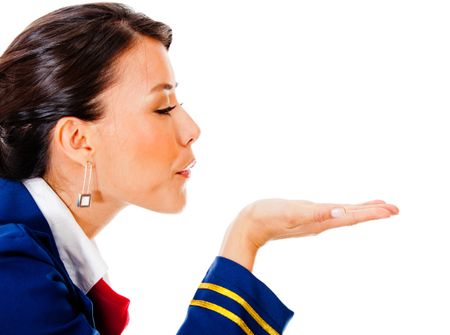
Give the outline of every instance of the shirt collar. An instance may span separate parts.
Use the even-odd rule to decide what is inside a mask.
[[[94,240],[90,240],[78,224],[70,210],[56,193],[43,178],[38,177],[27,179],[21,181],[28,190],[50,226],[60,257],[70,277],[76,286],[86,293],[102,278],[106,275],[107,270],[107,266],[102,258]]]

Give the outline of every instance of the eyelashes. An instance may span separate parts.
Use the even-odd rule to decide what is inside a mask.
[[[177,107],[177,105],[173,105],[175,106],[170,106],[164,109],[159,109],[155,111],[156,113],[161,114],[165,114],[170,115],[170,111]],[[178,105],[183,105],[183,103],[181,103]]]

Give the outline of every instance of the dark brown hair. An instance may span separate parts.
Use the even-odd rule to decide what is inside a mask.
[[[114,60],[133,45],[140,34],[157,39],[169,50],[172,39],[172,29],[165,24],[151,19],[145,15],[134,11],[125,5],[117,3],[93,3],[61,8],[38,19],[17,36],[0,58],[0,177],[17,180],[45,175],[49,157],[50,134],[59,119],[66,116],[73,116],[86,121],[94,121],[102,118],[102,109],[95,98],[114,82]]]

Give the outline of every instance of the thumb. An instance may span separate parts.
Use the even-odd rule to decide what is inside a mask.
[[[331,218],[338,218],[342,217],[346,215],[346,211],[345,208],[341,207],[335,207],[330,210],[329,210]]]
[[[344,207],[336,204],[316,204],[310,205],[305,207],[302,203],[301,205],[297,207],[299,212],[298,217],[302,218],[302,221],[306,223],[320,223],[331,219],[338,218],[342,217],[346,215],[346,211]]]
[[[319,205],[316,205],[312,212],[312,214],[311,218],[314,223],[320,223],[331,219],[344,217],[346,215],[346,211],[345,208],[337,205],[321,204],[317,204]]]

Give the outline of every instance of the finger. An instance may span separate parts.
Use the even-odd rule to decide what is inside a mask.
[[[364,207],[358,206],[348,206],[336,204],[314,204],[305,206],[303,202],[293,201],[293,206],[291,206],[288,215],[292,222],[294,227],[301,224],[305,224],[314,223],[312,224],[322,223],[329,220],[338,218],[345,217],[348,211],[354,211],[358,209],[364,209]],[[347,218],[348,221],[348,215]]]
[[[306,209],[302,207],[300,210],[303,214],[303,218],[304,223],[321,223],[329,220],[334,218],[343,216],[346,214],[346,210],[344,206],[340,205],[332,204],[315,204]]]
[[[365,203],[357,204],[322,204],[325,205],[329,205],[337,207],[343,207],[347,211],[363,209],[375,207],[379,207],[384,208],[388,210],[393,214],[398,214],[399,212],[399,208],[394,205],[390,204],[386,204],[384,201],[380,200],[373,200],[375,201],[370,201]]]
[[[320,228],[321,229],[327,230],[327,229],[353,225],[358,223],[365,222],[373,220],[381,219],[390,217],[393,214],[388,210],[381,207],[377,207],[373,208],[370,208],[354,210],[349,211],[342,217],[330,220],[324,223]]]
[[[399,213],[399,209],[395,205],[383,203],[384,204],[380,204],[376,203],[377,204],[356,205],[354,205],[346,206],[345,208],[348,213],[348,211],[357,210],[361,210],[371,208],[383,208],[389,211],[393,214],[395,215]]]
[[[332,204],[316,204],[309,206],[298,204],[292,208],[297,211],[289,214],[295,216],[294,220],[291,220],[287,231],[283,234],[281,234],[273,239],[302,236],[315,235],[329,229],[352,225],[367,221],[387,218],[399,212],[395,206],[381,203],[374,203],[370,205],[351,205],[351,206]]]
[[[338,225],[349,225],[354,221],[354,223],[375,219],[379,216],[398,214],[398,209],[395,205],[385,204],[355,205],[345,206],[347,205],[329,204],[314,204],[305,206],[305,203],[293,201],[293,206],[290,206],[288,217],[291,224],[289,228],[294,228],[304,224],[319,224],[330,221],[334,222]]]
[[[333,204],[306,204],[302,201],[293,200],[282,210],[285,214],[285,218],[282,220],[288,223],[287,229],[294,229],[299,226],[311,223],[319,223],[324,222],[333,218],[332,214],[332,210],[337,206]],[[345,209],[342,208],[339,210],[345,212]]]
[[[369,201],[367,202],[361,203],[361,205],[374,204],[385,204],[385,201],[381,200],[371,200],[373,201]]]
[[[392,215],[390,211],[382,208],[368,208],[370,209],[359,210],[348,212],[344,217],[331,219],[320,223],[312,223],[312,222],[292,228],[289,232],[272,239],[281,239],[295,237],[301,237],[317,235],[327,230],[341,227],[354,225],[359,223],[386,218],[390,217]]]
[[[386,204],[386,202],[382,200],[371,200],[371,201],[355,204],[342,204],[342,206],[360,206],[364,205],[381,204]],[[330,204],[332,203],[327,203]]]
[[[311,220],[300,225],[295,225],[285,233],[277,236],[271,239],[282,239],[292,237],[301,237],[319,234],[329,229],[353,225],[358,223],[390,217],[392,215],[390,211],[381,207],[379,208],[368,208],[348,211],[341,218],[333,218],[320,222],[314,222]]]

